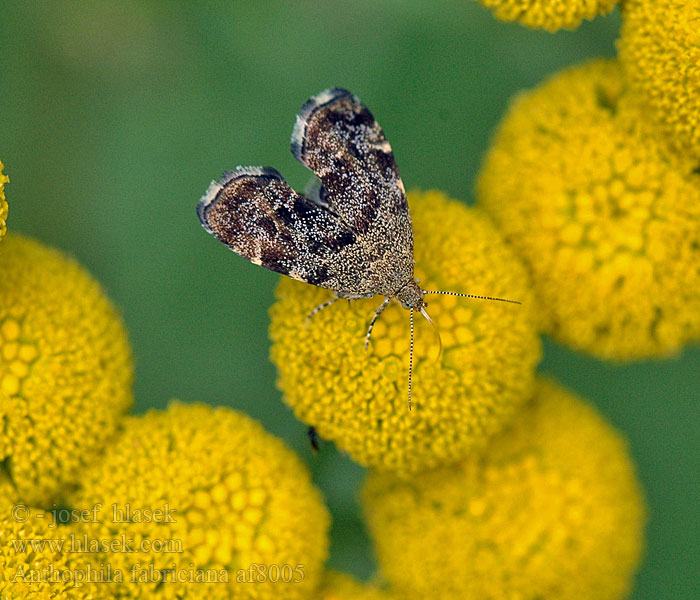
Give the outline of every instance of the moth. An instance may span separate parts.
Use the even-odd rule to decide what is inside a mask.
[[[385,296],[370,321],[365,339],[367,349],[375,321],[393,299],[410,312],[410,343],[408,389],[408,404],[411,409],[414,332],[414,312],[419,312],[432,324],[424,297],[429,294],[443,294],[516,303],[512,300],[452,292],[422,290],[414,276],[413,233],[406,193],[391,148],[381,128],[365,105],[348,90],[332,87],[312,97],[303,105],[294,125],[290,150],[317,178],[303,195],[293,190],[276,169],[268,167],[238,167],[212,182],[197,206],[197,213],[204,228],[235,252],[255,264],[304,282],[332,290],[335,296],[312,310],[309,317],[340,299],[355,299]]]

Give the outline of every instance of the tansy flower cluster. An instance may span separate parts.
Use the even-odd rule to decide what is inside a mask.
[[[618,0],[477,0],[491,10],[498,19],[509,22],[515,21],[529,27],[543,29],[552,32],[562,29],[573,29],[579,26],[584,19],[591,19],[600,14],[605,14],[611,11]]]
[[[541,380],[534,397],[506,430],[494,438],[482,454],[469,457],[455,466],[432,471],[410,481],[402,481],[392,474],[375,472],[368,478],[363,495],[369,526],[374,539],[381,571],[402,599],[477,600],[488,598],[602,599],[624,598],[630,587],[631,576],[639,562],[644,509],[640,490],[624,441],[589,405],[549,380]]]
[[[516,97],[504,119],[484,163],[478,186],[479,202],[490,211],[504,235],[523,258],[531,274],[544,319],[544,330],[568,345],[603,358],[621,360],[665,356],[700,338],[700,175],[697,166],[700,155],[700,49],[697,24],[700,19],[700,2],[630,0],[623,4],[619,61],[595,61],[558,73],[537,89]]]
[[[630,96],[625,96],[622,74],[617,61],[594,61],[557,74],[538,89],[517,97],[500,127],[484,165],[478,184],[478,196],[483,206],[489,210],[504,233],[528,265],[545,318],[545,330],[564,343],[605,358],[624,359],[666,355],[681,348],[687,341],[700,339],[700,178],[694,161],[682,154],[674,154],[645,124],[646,114]]]
[[[229,409],[173,403],[166,412],[152,411],[142,417],[127,417],[119,438],[107,450],[103,459],[85,472],[81,488],[67,499],[74,509],[83,510],[99,506],[98,516],[81,530],[92,540],[128,538],[153,542],[140,551],[125,553],[97,552],[91,555],[96,564],[109,562],[114,572],[124,573],[124,582],[115,582],[119,598],[210,598],[215,591],[225,597],[260,599],[272,598],[307,599],[318,583],[327,553],[328,514],[301,461],[279,441],[248,417]],[[124,511],[137,514],[161,507],[164,518],[120,522]],[[225,585],[199,585],[179,578],[191,571],[204,573],[211,582]],[[139,573],[163,573],[164,586],[159,577],[139,579]]]
[[[328,598],[480,599],[484,598],[615,599],[625,597],[641,555],[644,509],[640,488],[622,438],[582,401],[548,380],[529,387],[540,351],[531,334],[537,324],[527,278],[480,209],[467,208],[437,192],[409,193],[415,240],[416,273],[424,289],[444,289],[457,282],[457,291],[488,293],[525,299],[516,312],[508,305],[445,297],[429,306],[446,344],[437,366],[430,346],[419,354],[414,379],[414,410],[409,412],[404,399],[407,349],[406,314],[399,306],[392,306],[377,324],[369,353],[362,349],[363,332],[372,313],[372,302],[356,301],[334,313],[332,307],[305,321],[310,309],[327,299],[328,293],[290,280],[281,279],[271,314],[272,355],[280,374],[279,385],[298,416],[372,469],[364,494],[365,511],[379,561],[378,586],[362,586],[343,575],[329,574],[322,589]],[[505,411],[501,403],[516,379],[529,384]],[[430,328],[424,326],[417,338],[432,341]],[[389,373],[382,369],[401,359],[404,363]]]
[[[388,307],[377,322],[367,352],[364,348],[364,335],[378,300],[374,299],[339,303],[307,319],[310,310],[330,297],[330,292],[285,278],[280,280],[276,303],[271,310],[272,358],[279,370],[279,386],[298,417],[316,428],[320,436],[333,441],[361,464],[390,470],[407,475],[456,460],[479,448],[510,419],[519,406],[530,397],[540,350],[530,285],[523,268],[481,210],[468,208],[438,192],[414,193],[408,196],[413,221],[416,276],[424,290],[442,290],[505,297],[522,301],[522,305],[446,296],[427,296],[428,310],[442,339],[443,349],[440,357],[436,332],[422,319],[417,321],[412,395],[413,411],[408,411],[407,394],[410,337],[408,312],[395,303]]]
[[[606,358],[623,359],[665,355],[700,337],[700,176],[697,171],[697,41],[692,34],[699,6],[666,0],[653,5],[632,0],[625,4],[620,63],[599,60],[566,71],[514,101],[487,156],[478,184],[479,205],[469,208],[437,191],[409,193],[414,236],[415,274],[422,288],[512,299],[521,305],[437,295],[426,297],[435,328],[417,317],[412,378],[413,411],[408,411],[409,313],[393,302],[379,318],[366,352],[363,339],[378,299],[339,303],[307,318],[313,308],[330,299],[331,292],[282,277],[271,312],[271,356],[279,371],[278,385],[297,416],[371,470],[361,498],[380,567],[370,584],[324,568],[328,550],[329,515],[303,463],[282,443],[249,418],[230,409],[173,402],[168,409],[130,417],[132,369],[130,350],[119,316],[94,281],[74,261],[35,242],[10,233],[0,251],[0,595],[15,598],[195,598],[359,600],[465,599],[618,600],[627,594],[642,552],[645,508],[625,442],[587,403],[551,381],[536,378],[541,330],[574,347]],[[611,10],[615,0],[479,0],[500,18],[554,31]],[[36,510],[58,500],[69,514],[63,525]],[[0,162],[0,237],[4,236],[7,206]],[[23,546],[15,542],[50,539],[75,545]],[[77,581],[74,574],[87,572],[100,580]],[[30,569],[44,573],[36,580],[25,575]],[[17,506],[25,507],[27,518],[18,519]]]
[[[131,405],[132,362],[130,349],[122,322],[96,282],[73,260],[32,240],[10,233],[2,243],[0,251],[0,405],[0,460],[23,501],[45,505],[57,500],[63,486],[75,482],[83,469],[102,449],[114,432],[119,418]]]
[[[700,158],[700,0],[626,0],[622,5],[623,24],[618,45],[621,59],[630,91],[642,104],[646,110],[645,115],[657,125],[665,140],[681,155],[688,155],[697,162]]]

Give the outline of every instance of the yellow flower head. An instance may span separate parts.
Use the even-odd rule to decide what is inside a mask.
[[[486,598],[546,598],[550,600],[611,600],[624,597],[630,588],[632,575],[639,563],[643,540],[644,508],[641,492],[624,440],[589,405],[549,380],[540,380],[535,397],[505,431],[491,441],[483,455],[468,458],[457,466],[435,470],[405,483],[391,474],[372,472],[363,491],[365,510],[383,574],[401,598],[479,600]]]
[[[392,600],[394,596],[375,585],[369,584],[362,584],[354,578],[346,574],[330,570],[324,576],[320,590],[316,596],[317,600]]]
[[[368,323],[381,300],[376,298],[337,303],[306,320],[312,308],[333,296],[329,291],[283,277],[277,289],[278,302],[271,309],[272,358],[279,370],[279,386],[299,419],[316,427],[320,436],[333,441],[360,463],[408,474],[458,459],[485,443],[530,395],[541,350],[535,329],[533,300],[524,269],[499,236],[487,216],[477,209],[470,209],[438,192],[413,193],[408,196],[413,219],[416,276],[424,290],[443,290],[504,297],[522,301],[522,305],[447,296],[427,296],[428,310],[442,338],[443,351],[439,360],[436,334],[426,321],[417,316],[413,378],[413,410],[408,412],[407,395],[409,336],[409,312],[394,302],[382,313],[374,328],[368,351],[363,350]]]
[[[115,430],[118,421],[131,404],[132,364],[130,350],[122,322],[96,282],[73,260],[30,239],[11,234],[4,240],[0,254],[0,407],[0,457],[22,500],[39,505],[49,505],[64,484],[75,481],[79,473],[104,446]]]
[[[544,29],[552,32],[562,29],[576,29],[584,19],[592,19],[600,14],[608,14],[612,9],[618,0],[477,0],[491,10],[498,19],[508,22],[516,21],[528,27]]]
[[[34,510],[20,504],[12,504],[3,497],[0,501],[0,597],[15,600],[36,600],[40,599],[65,600],[87,600],[97,598],[111,598],[95,582],[95,576],[85,560],[85,555],[71,551],[69,536],[65,528],[58,526],[49,514]]]
[[[0,159],[0,242],[6,233],[6,224],[8,213],[8,205],[5,197],[4,186],[9,181],[9,177],[3,174],[4,165]]]
[[[649,109],[649,114],[667,135],[667,139],[681,153],[700,160],[700,0],[627,0],[623,5],[623,22],[619,44],[620,57],[632,93],[636,94]]]
[[[543,311],[547,331],[562,342],[604,358],[625,359],[666,355],[678,349],[687,341],[700,339],[700,178],[692,159],[667,153],[665,145],[647,131],[644,114],[622,93],[619,65],[611,61],[595,61],[560,73],[540,87],[517,98],[503,121],[482,169],[477,195],[529,267]]]
[[[75,511],[99,506],[98,519],[82,524],[85,535],[94,540],[135,540],[130,553],[109,550],[93,554],[95,562],[111,564],[112,570],[125,574],[123,583],[116,582],[119,598],[182,598],[293,599],[309,597],[319,581],[327,553],[329,517],[304,465],[281,441],[267,433],[257,422],[230,409],[172,403],[167,411],[153,411],[141,417],[128,417],[116,442],[108,448],[104,458],[85,473],[81,488],[69,500]],[[138,546],[139,540],[151,540],[148,546]]]

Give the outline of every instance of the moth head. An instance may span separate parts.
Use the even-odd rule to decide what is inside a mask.
[[[419,311],[426,305],[423,298],[424,294],[423,291],[415,280],[410,280],[396,293],[396,298],[404,308],[409,310],[413,309]]]

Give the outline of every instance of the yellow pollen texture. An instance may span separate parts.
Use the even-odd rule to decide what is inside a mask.
[[[528,27],[542,29],[552,32],[562,29],[576,29],[584,19],[592,19],[600,14],[608,14],[614,7],[618,0],[477,0],[491,10],[496,18],[508,22],[516,21]]]
[[[84,522],[80,530],[92,540],[150,540],[151,547],[134,547],[132,552],[105,551],[92,554],[94,563],[106,563],[125,574],[125,583],[115,583],[111,591],[121,598],[166,598],[307,599],[318,584],[327,555],[329,516],[318,491],[312,485],[308,471],[294,453],[249,417],[229,409],[172,402],[167,411],[152,411],[141,417],[127,417],[122,433],[108,449],[104,458],[85,473],[81,488],[68,499],[72,507],[83,511],[101,505],[96,522]],[[171,574],[162,581],[153,576],[138,581],[138,574],[165,570]],[[210,583],[203,585],[193,580],[197,573],[206,574]],[[149,519],[139,516],[150,512],[155,516]]]
[[[649,130],[648,120],[634,98],[622,94],[622,75],[617,61],[595,61],[560,72],[535,90],[523,94],[514,101],[498,130],[478,181],[478,200],[493,216],[504,236],[523,258],[531,274],[548,333],[565,344],[603,358],[621,360],[669,355],[689,341],[700,339],[700,175],[693,159],[669,152],[666,145]]]
[[[700,0],[626,0],[622,6],[622,26],[620,39],[618,43],[620,58],[631,91],[648,109],[648,115],[661,129],[669,142],[679,153],[690,156],[700,162]]]
[[[400,598],[411,600],[477,600],[503,598],[563,600],[617,600],[626,597],[641,556],[645,513],[644,502],[625,441],[591,406],[553,382],[540,379],[534,398],[503,432],[493,439],[482,455],[467,458],[456,466],[435,470],[405,482],[388,473],[371,472],[363,492],[365,512],[382,573]]]
[[[409,312],[393,301],[376,322],[368,351],[364,351],[364,338],[370,319],[383,298],[340,301],[306,320],[310,310],[334,295],[329,291],[283,277],[277,289],[277,301],[271,309],[271,355],[279,371],[278,385],[299,419],[316,427],[320,437],[333,441],[360,463],[406,475],[459,459],[481,446],[509,420],[520,405],[531,395],[535,368],[541,353],[536,331],[534,302],[526,272],[484,214],[434,191],[409,193],[408,199],[413,220],[416,276],[424,290],[442,290],[505,297],[521,301],[522,305],[437,295],[427,296],[427,309],[442,337],[443,351],[439,359],[436,333],[419,313],[416,317],[412,412],[408,410]]]
[[[74,481],[82,470],[108,442],[122,416],[131,406],[132,361],[129,344],[120,318],[95,281],[73,260],[32,240],[8,233],[0,252],[0,406],[0,460],[23,501],[45,506],[56,500],[61,487]]]

